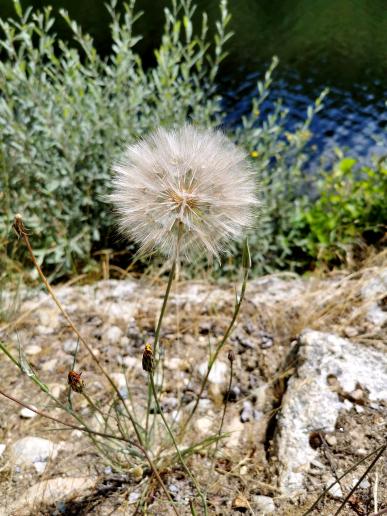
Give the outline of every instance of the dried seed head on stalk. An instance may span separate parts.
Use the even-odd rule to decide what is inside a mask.
[[[254,218],[254,209],[257,205],[256,186],[253,173],[245,159],[245,153],[219,132],[186,125],[176,130],[158,129],[147,137],[128,147],[122,159],[114,165],[113,193],[109,196],[118,211],[120,227],[124,234],[140,244],[140,254],[158,250],[166,256],[175,256],[178,244],[181,255],[189,259],[201,252],[217,257],[225,250],[231,240],[239,238],[245,228],[251,226]]]

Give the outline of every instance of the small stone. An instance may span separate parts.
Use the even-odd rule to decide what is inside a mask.
[[[31,419],[37,416],[36,412],[25,407],[23,407],[20,412],[20,416],[25,419]],[[35,408],[37,407],[32,407]]]
[[[103,337],[106,342],[111,345],[119,343],[121,338],[123,337],[123,331],[117,326],[111,326],[103,333]]]
[[[258,514],[262,515],[274,513],[276,509],[273,499],[267,496],[259,495],[255,495],[253,499],[254,507],[258,512]]]
[[[119,390],[120,393],[124,399],[127,399],[129,395],[128,392],[128,388],[126,380],[125,374],[121,373],[111,373],[111,377],[114,382],[117,386]]]
[[[343,497],[343,493],[341,488],[339,484],[337,483],[336,483],[329,489],[328,493],[332,498],[336,499],[340,499]],[[326,490],[335,480],[332,476],[327,481],[325,485]]]
[[[241,512],[246,512],[250,509],[250,505],[247,499],[241,495],[237,495],[232,502],[232,508]]]
[[[74,355],[76,351],[77,347],[77,340],[72,339],[68,339],[63,342],[63,349],[65,353],[72,355]]]
[[[250,401],[246,401],[243,403],[243,407],[242,410],[240,414],[240,419],[242,423],[245,423],[251,420],[253,416],[253,409],[252,405]]]
[[[0,457],[1,457],[6,448],[6,445],[5,444],[1,444],[0,442]]]
[[[204,434],[209,432],[211,428],[213,423],[211,419],[205,416],[197,419],[195,425],[198,431]]]
[[[24,352],[28,355],[34,355],[39,354],[42,350],[42,348],[38,345],[34,344],[30,344],[32,345],[29,345],[24,348]]]
[[[370,483],[366,478],[362,480],[358,487],[358,488],[363,489],[369,489],[371,484]],[[354,488],[358,482],[359,480],[358,478],[354,478],[351,483],[351,488]]]
[[[124,356],[121,361],[121,365],[122,365],[129,369],[133,369],[141,366],[141,357],[139,358],[134,357],[130,356]]]
[[[54,372],[57,365],[58,361],[56,358],[54,358],[44,362],[41,366],[42,370],[45,372]]]
[[[140,493],[136,492],[131,492],[129,495],[128,500],[129,504],[133,504],[137,502],[140,497]]]
[[[363,390],[358,388],[359,389],[356,389],[350,393],[351,398],[356,401],[360,401],[364,399],[364,392]]]
[[[326,435],[325,436],[325,440],[329,446],[335,446],[337,443],[337,439],[334,435],[328,434]]]
[[[216,361],[213,365],[210,373],[208,379],[209,383],[220,384],[218,385],[225,383],[227,380],[227,376],[228,366],[225,362]],[[199,365],[199,372],[202,377],[205,377],[208,369],[208,362],[204,362]]]
[[[13,459],[15,464],[21,466],[33,465],[38,473],[43,473],[49,459],[55,459],[57,455],[60,446],[49,440],[37,437],[29,436],[16,441],[11,447]]]

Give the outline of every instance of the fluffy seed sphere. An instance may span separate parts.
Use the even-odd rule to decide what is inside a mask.
[[[221,133],[186,125],[179,129],[170,131],[159,129],[145,138],[127,148],[122,160],[114,165],[113,193],[109,196],[118,213],[120,228],[125,235],[140,244],[140,252],[150,252],[158,250],[165,255],[174,257],[178,253],[190,260],[201,251],[218,258],[231,240],[239,238],[245,228],[252,225],[254,210],[257,204],[254,176],[245,159],[245,154]]]

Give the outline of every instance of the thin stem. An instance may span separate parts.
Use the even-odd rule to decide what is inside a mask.
[[[95,354],[74,324],[72,320],[57,297],[36,259],[21,217],[16,215],[15,220],[14,227],[18,235],[22,237],[29,252],[32,261],[41,279],[56,305],[80,341],[85,347],[98,367],[109,383],[117,395],[123,405],[126,412],[131,422],[137,438],[141,445],[144,443],[135,421],[128,408],[123,397],[118,388]]]
[[[306,516],[310,514],[316,507],[319,502],[332,487],[348,474],[368,459],[377,453],[386,448],[386,443],[376,449],[356,463],[348,469],[333,482],[327,487],[323,490],[310,508],[306,512],[301,515]]]
[[[336,512],[334,516],[338,516],[342,510],[349,499],[363,480],[372,469],[376,463],[383,454],[387,446],[387,445],[382,446],[382,447],[377,455],[371,463],[364,473],[359,479],[355,485],[350,491],[347,495],[337,511]]]
[[[171,267],[169,274],[167,287],[164,296],[160,314],[159,316],[154,338],[153,349],[153,354],[155,359],[158,363],[156,354],[159,341],[161,328],[171,288],[176,268],[176,260],[174,260]],[[145,422],[147,444],[149,444],[148,440],[149,436],[149,424],[150,408],[152,396],[152,390],[150,385],[148,382],[147,410],[146,415],[146,424]]]
[[[172,441],[175,448],[180,462],[183,468],[193,483],[201,499],[203,504],[203,508],[205,516],[208,514],[207,509],[207,505],[205,497],[201,491],[199,486],[195,478],[186,464],[180,451],[172,431],[164,415],[163,411],[159,402],[155,385],[153,375],[152,373],[149,373],[149,377],[153,394],[157,409],[157,412],[160,414],[166,429]]]
[[[92,430],[85,426],[79,426],[69,423],[63,421],[39,410],[17,399],[1,390],[0,389],[0,394],[12,401],[34,412],[42,417],[49,419],[62,425],[67,427],[87,433],[90,435],[96,435],[105,438],[123,441],[140,450],[143,454],[148,462],[151,469],[169,501],[171,502],[173,510],[177,516],[179,516],[173,501],[152,460],[141,444],[136,443],[130,439]]]
[[[208,381],[209,376],[213,366],[220,352],[226,343],[228,338],[230,334],[233,329],[235,322],[239,313],[242,302],[244,298],[247,284],[248,274],[249,270],[244,268],[244,274],[243,281],[239,298],[236,302],[233,314],[232,319],[227,329],[225,334],[222,339],[217,346],[214,353],[210,359],[208,365],[207,371],[201,385],[200,390],[192,410],[184,423],[180,432],[180,435],[184,435],[186,429],[188,425],[196,411],[205,388]]]

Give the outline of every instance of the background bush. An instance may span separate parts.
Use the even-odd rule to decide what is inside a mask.
[[[119,156],[124,144],[132,141],[160,125],[181,125],[187,118],[208,128],[222,125],[222,100],[216,91],[216,77],[225,54],[224,45],[231,35],[227,30],[230,17],[225,0],[220,0],[220,14],[215,28],[214,39],[210,41],[206,13],[202,14],[200,26],[193,27],[194,5],[188,0],[172,1],[170,9],[165,9],[165,23],[161,45],[155,52],[156,64],[146,70],[134,47],[141,37],[135,33],[135,22],[141,14],[134,11],[134,0],[127,4],[123,16],[117,13],[115,0],[109,6],[113,44],[108,58],[100,58],[91,38],[64,12],[60,12],[74,33],[74,46],[59,40],[52,31],[53,21],[49,7],[41,12],[22,11],[19,0],[15,0],[16,20],[0,21],[3,33],[0,43],[3,58],[0,63],[0,222],[0,241],[7,249],[8,255],[22,261],[23,257],[10,232],[13,215],[20,211],[31,231],[33,243],[40,261],[55,279],[86,270],[93,264],[92,253],[110,246],[123,249],[114,238],[114,219],[110,207],[103,200],[109,189],[111,162]],[[307,145],[311,136],[309,128],[314,113],[321,109],[325,91],[308,110],[304,121],[290,134],[285,129],[287,111],[279,99],[270,115],[262,119],[260,107],[269,94],[273,71],[278,62],[275,58],[263,81],[257,84],[257,95],[253,102],[250,116],[244,117],[236,128],[228,130],[230,137],[249,152],[263,192],[264,204],[257,228],[251,235],[251,246],[256,272],[267,272],[280,268],[305,266],[309,256],[314,257],[321,242],[318,236],[327,206],[323,196],[319,204],[311,208],[303,193],[308,180],[303,168],[308,157]],[[227,262],[225,269],[233,271],[238,265],[239,247],[235,245],[235,258]],[[357,225],[379,222],[366,210]],[[371,173],[355,187],[358,192],[375,179]],[[135,250],[130,244],[126,248],[129,253]],[[341,238],[342,231],[334,234]]]

